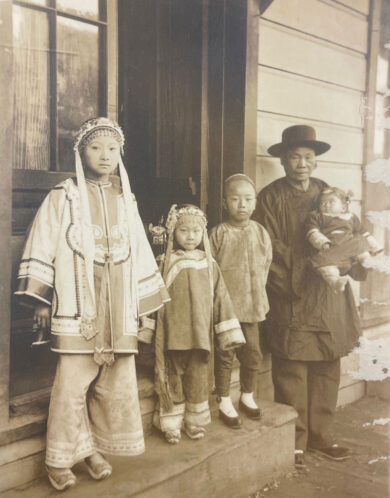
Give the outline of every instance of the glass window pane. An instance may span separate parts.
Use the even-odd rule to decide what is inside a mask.
[[[13,10],[13,16],[14,82],[14,168],[21,169],[44,170],[49,169],[49,142],[50,138],[49,115],[49,32],[48,17],[46,13],[14,5]]]
[[[56,3],[58,9],[72,14],[93,19],[99,19],[99,0],[83,0],[82,2],[79,0],[57,0],[57,5]]]
[[[98,27],[85,23],[66,18],[58,17],[57,32],[57,63],[58,71],[57,75],[58,107],[58,147],[59,167],[60,171],[74,171],[73,138],[81,123],[98,114],[98,78],[99,74],[98,59],[99,37]]]

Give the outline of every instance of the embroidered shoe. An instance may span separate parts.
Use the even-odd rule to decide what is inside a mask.
[[[102,480],[108,478],[112,473],[112,468],[110,464],[105,459],[101,454],[96,453],[84,459],[88,471],[92,478],[96,480]]]
[[[181,432],[178,428],[177,430],[173,430],[164,432],[164,436],[167,442],[171,444],[177,444],[180,442],[181,438]]]
[[[49,480],[52,486],[58,491],[62,491],[71,487],[75,485],[76,481],[76,477],[73,473],[70,468],[57,468],[49,466],[45,466],[47,471]]]
[[[190,424],[185,424],[184,428],[187,435],[190,439],[197,440],[203,438],[205,434],[205,431],[204,427],[192,425]]]

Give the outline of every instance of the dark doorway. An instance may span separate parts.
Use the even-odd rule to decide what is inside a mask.
[[[119,34],[119,119],[127,138],[125,161],[144,223],[157,223],[161,216],[166,214],[171,204],[186,202],[200,204],[200,185],[205,179],[201,177],[202,149],[202,106],[205,92],[202,87],[203,43],[203,0],[118,0]]]

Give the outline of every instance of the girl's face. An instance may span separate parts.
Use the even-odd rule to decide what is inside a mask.
[[[228,185],[223,202],[224,207],[227,212],[230,223],[238,226],[247,224],[256,206],[256,196],[254,188],[249,182],[240,180],[233,181]]]
[[[339,214],[346,212],[346,207],[339,197],[334,194],[326,194],[321,196],[320,203],[320,213]]]
[[[196,220],[191,219],[183,221],[176,229],[175,232],[175,238],[178,245],[184,250],[189,251],[196,249],[200,244],[202,240],[203,234],[203,230],[200,224]]]
[[[102,136],[94,139],[85,147],[83,155],[83,165],[85,169],[85,176],[90,179],[101,181],[107,181],[110,175],[118,165],[120,153],[120,147],[117,141],[113,137],[107,136]]]

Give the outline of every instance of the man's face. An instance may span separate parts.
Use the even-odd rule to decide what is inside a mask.
[[[307,147],[298,147],[287,150],[286,153],[281,158],[281,162],[285,170],[287,177],[295,182],[303,182],[309,179],[313,170],[316,168],[316,159],[314,151]]]

